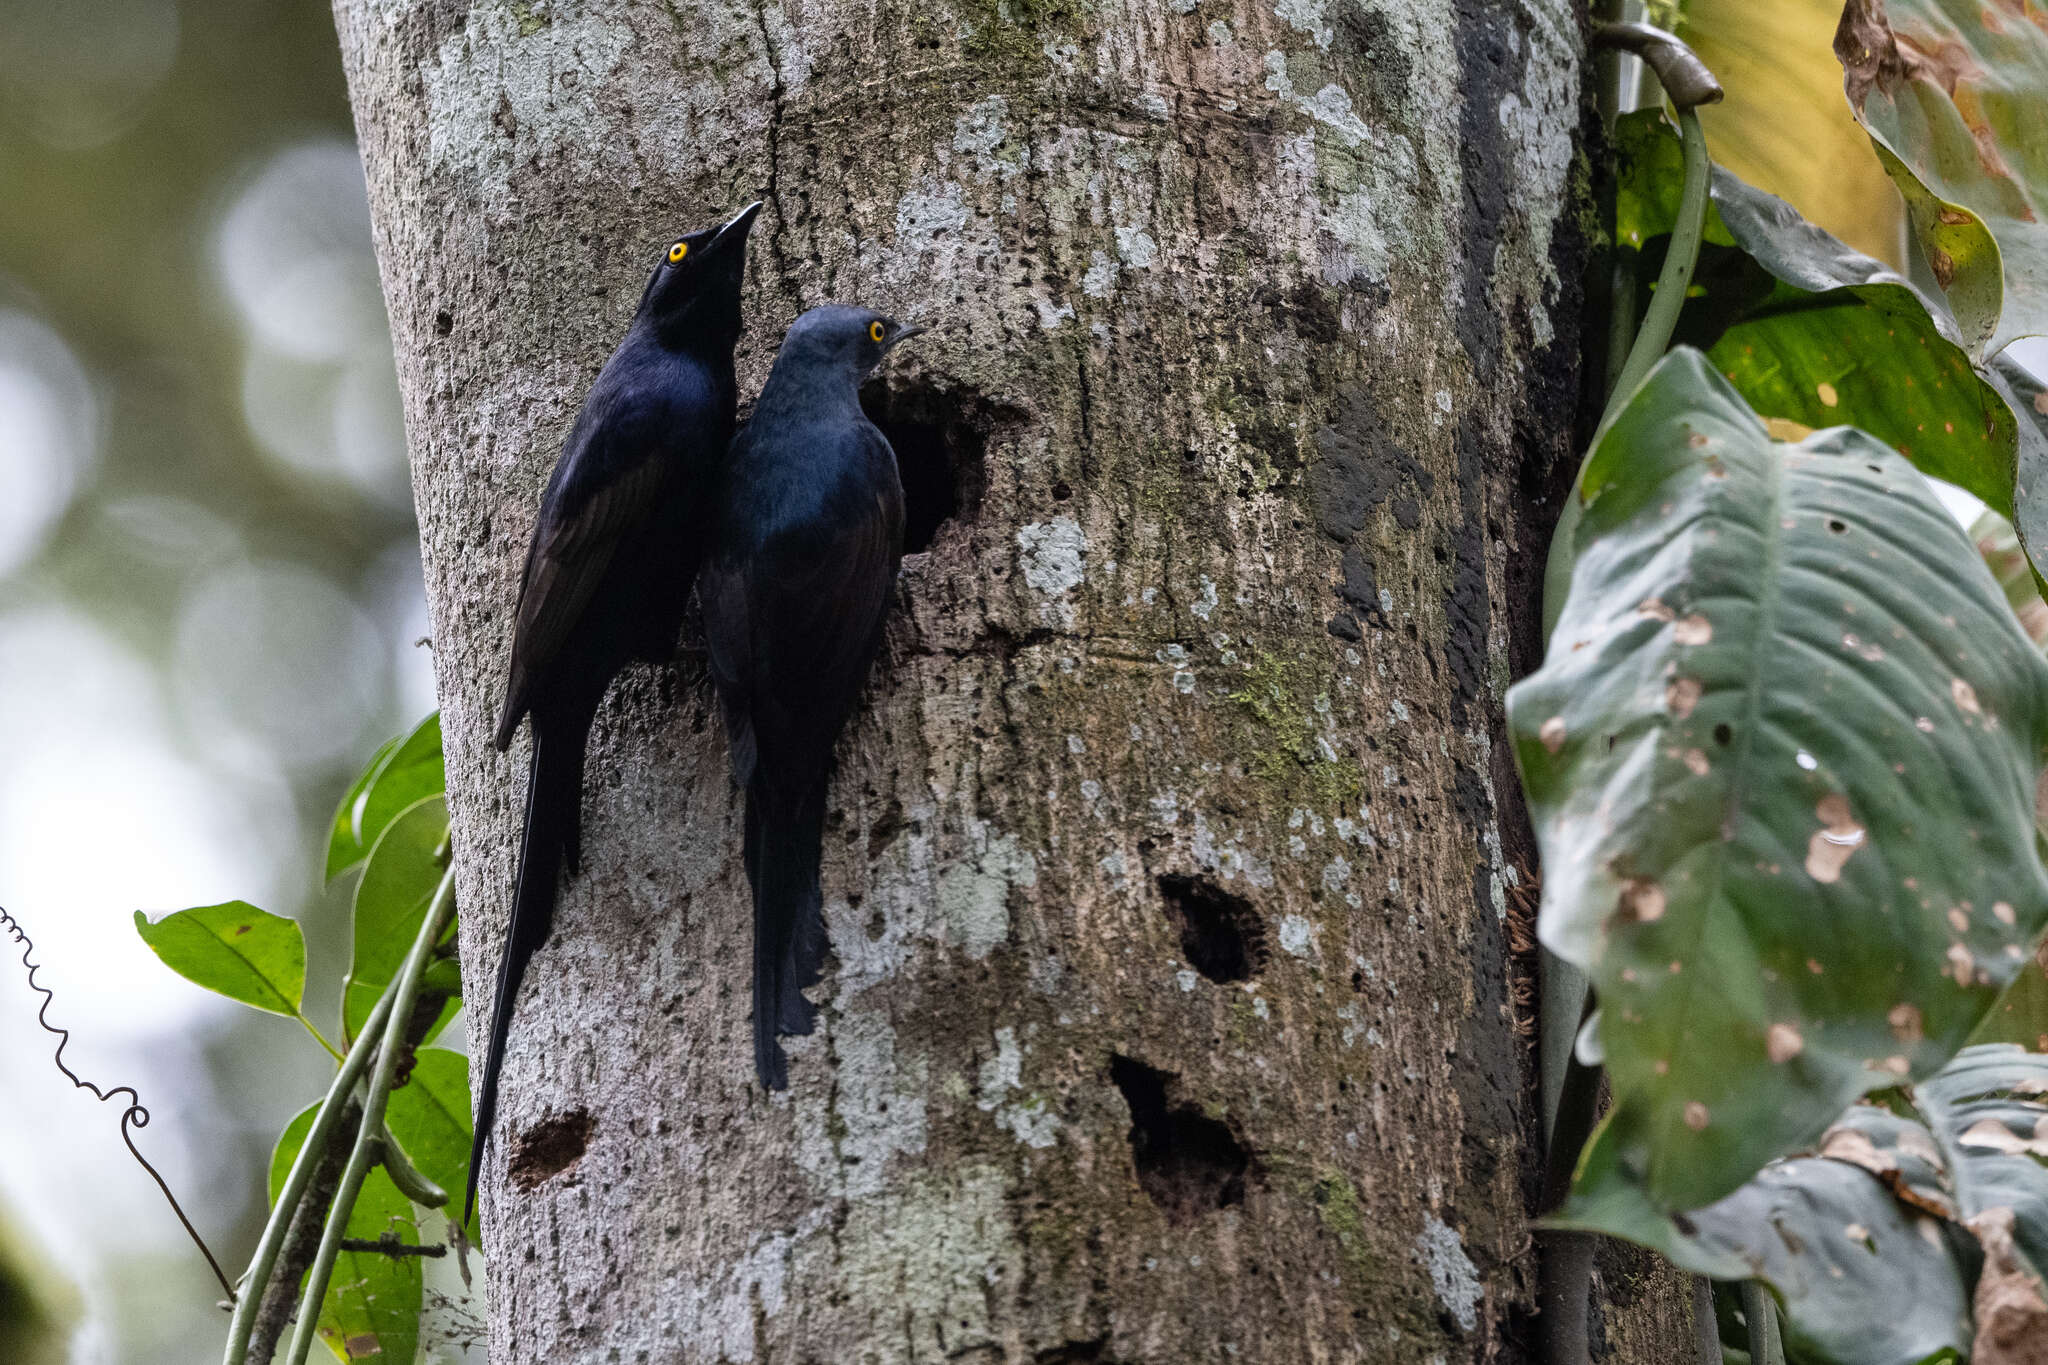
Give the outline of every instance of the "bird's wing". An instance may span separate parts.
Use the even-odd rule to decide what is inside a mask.
[[[499,737],[501,748],[525,711],[534,680],[548,670],[607,573],[620,543],[647,523],[673,467],[660,443],[641,439],[642,423],[601,415],[595,420],[580,424],[547,490],[527,557],[518,606],[510,675]]]
[[[888,480],[852,479],[828,500],[825,516],[768,538],[755,553],[715,570],[707,594],[706,620],[716,681],[751,722],[753,742],[779,748],[791,742],[828,748],[862,686],[883,625],[901,553],[902,500],[892,475]]]

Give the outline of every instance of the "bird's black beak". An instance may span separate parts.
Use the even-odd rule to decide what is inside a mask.
[[[893,350],[896,345],[913,337],[924,334],[928,329],[918,325],[906,325],[899,328],[889,336],[883,351]]]
[[[729,241],[745,240],[752,223],[763,207],[763,201],[756,201],[746,207],[720,228],[705,249],[707,254],[714,252]]]

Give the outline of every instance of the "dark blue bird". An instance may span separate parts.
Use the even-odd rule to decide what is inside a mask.
[[[673,653],[693,582],[709,541],[737,404],[733,352],[741,329],[740,292],[747,232],[761,205],[755,203],[724,224],[684,236],[667,247],[648,281],[633,321],[593,384],[546,487],[525,564],[506,694],[495,737],[499,750],[508,748],[522,718],[532,718],[533,751],[516,889],[496,986],[488,1046],[481,1075],[464,1221],[473,1209],[484,1147],[492,1131],[500,1072],[513,1008],[527,963],[549,936],[559,877],[579,871],[581,795],[585,748],[595,711],[613,677],[635,658],[661,662]]]
[[[699,583],[707,643],[729,739],[733,777],[745,796],[744,858],[754,903],[753,1017],[756,1075],[769,1090],[787,1085],[786,1058],[777,1036],[810,1034],[815,1012],[801,991],[817,982],[827,946],[818,887],[822,825],[834,744],[856,703],[878,646],[902,550],[903,496],[894,450],[859,407],[858,386],[896,343],[923,330],[864,309],[829,305],[808,311],[789,329],[748,425],[734,438],[713,551]]]

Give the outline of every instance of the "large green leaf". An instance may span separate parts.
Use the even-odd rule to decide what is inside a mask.
[[[2036,5],[2010,0],[1848,0],[1835,40],[1850,104],[1906,200],[1910,225],[1975,354],[1992,355],[2017,337],[2048,333],[2048,139],[2044,134],[2043,110],[2048,107],[2048,30]]]
[[[431,714],[409,734],[383,744],[340,802],[332,823],[326,869],[329,880],[361,864],[391,821],[418,801],[445,791],[445,774],[439,713]]]
[[[386,1124],[414,1166],[443,1189],[457,1195],[466,1188],[473,1128],[467,1057],[445,1049],[423,1048],[416,1052],[416,1064],[407,1083],[391,1092]],[[478,1224],[474,1216],[468,1231],[472,1242],[478,1237]]]
[[[133,915],[136,931],[166,965],[197,984],[258,1009],[296,1017],[302,1005],[306,952],[298,923],[239,901],[175,912],[153,922],[140,910]]]
[[[1809,429],[1852,424],[1899,450],[1925,472],[1965,488],[2008,517],[2014,515],[2019,420],[1992,378],[1978,373],[1944,304],[1927,299],[1900,275],[1802,219],[1792,207],[1716,166],[1701,261],[1677,340],[1701,347],[1757,413]],[[1675,216],[1684,174],[1677,135],[1655,110],[1625,116],[1617,127],[1620,179],[1617,197],[1617,236],[1624,249],[1638,247],[1635,262],[1645,308]],[[2048,516],[2035,539],[2048,544]]]
[[[318,1324],[321,1340],[344,1362],[373,1356],[382,1365],[410,1365],[417,1353],[423,1298],[421,1260],[416,1256],[394,1257],[375,1252],[343,1250],[338,1256]],[[380,1166],[369,1171],[347,1223],[347,1237],[372,1241],[390,1233],[409,1245],[419,1241],[414,1208]],[[269,1198],[274,1204],[318,1108],[317,1103],[298,1114],[283,1132],[273,1153],[269,1177]]]
[[[353,955],[344,990],[345,1033],[351,1038],[357,1035],[379,996],[397,974],[420,929],[446,865],[443,847],[449,831],[445,800],[437,795],[418,801],[387,823],[370,856],[354,896]]]
[[[1541,669],[1509,692],[1510,725],[1543,850],[1542,942],[1590,975],[1601,1005],[1597,1029],[1615,1100],[1586,1169],[1641,1186],[1657,1208],[1696,1209],[1732,1192],[1769,1159],[1808,1144],[1860,1093],[1937,1070],[1962,1044],[2048,920],[2048,883],[2034,845],[2033,798],[2048,721],[2048,664],[2025,637],[1963,533],[1904,459],[1863,434],[1841,428],[1780,446],[1696,350],[1668,355],[1603,434],[1580,481],[1585,505],[1570,593]],[[1582,1174],[1567,1214],[1598,1193]]]

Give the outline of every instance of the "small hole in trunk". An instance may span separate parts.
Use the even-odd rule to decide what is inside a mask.
[[[1138,1182],[1171,1223],[1184,1225],[1221,1208],[1244,1204],[1245,1180],[1251,1158],[1226,1125],[1189,1103],[1171,1104],[1168,1095],[1169,1075],[1127,1056],[1111,1055],[1110,1076],[1129,1106],[1133,1121],[1129,1134]]]

